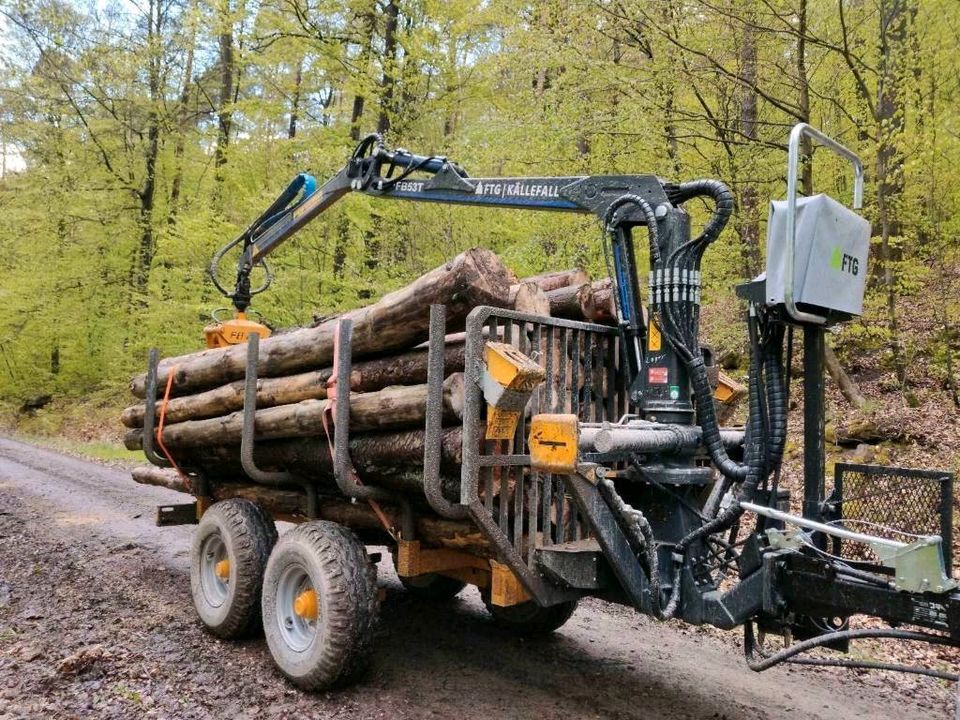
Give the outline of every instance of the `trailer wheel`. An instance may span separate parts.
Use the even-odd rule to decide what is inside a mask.
[[[215,503],[203,514],[192,542],[191,561],[191,590],[197,614],[206,628],[217,636],[228,639],[244,636],[256,627],[259,616],[260,597],[264,570],[271,550],[277,539],[277,530],[271,517],[257,504],[246,499],[233,498]]]
[[[488,594],[484,593],[483,597],[484,603],[494,622],[499,626],[520,635],[533,635],[550,633],[558,629],[568,621],[576,609],[579,602],[575,599],[547,607],[541,606],[532,600],[516,605],[506,607],[496,606],[490,603]]]
[[[413,595],[426,600],[439,601],[450,600],[459,594],[466,586],[465,582],[452,578],[434,573],[428,573],[410,577],[401,577],[400,580],[405,589]]]
[[[370,561],[364,546],[350,530],[329,521],[312,521],[298,526],[280,539],[269,559],[265,573],[262,600],[262,614],[265,636],[272,656],[280,671],[297,686],[309,690],[325,689],[351,681],[364,670],[371,650],[379,606],[375,567]]]

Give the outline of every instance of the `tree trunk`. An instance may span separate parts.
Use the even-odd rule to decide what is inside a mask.
[[[426,412],[427,384],[410,386],[392,386],[376,392],[352,394],[350,400],[350,432],[361,432],[423,425]],[[269,439],[318,436],[324,433],[323,418],[330,402],[326,400],[305,400],[297,403],[256,410],[255,433],[257,439]],[[171,449],[240,442],[244,412],[235,412],[224,416],[201,420],[191,420],[165,426],[162,436],[164,446]],[[462,415],[464,386],[462,373],[455,373],[444,380],[443,397],[444,420],[459,421]],[[134,430],[128,436],[127,445],[135,443],[135,437],[142,437],[142,431]]]
[[[752,12],[747,11],[743,24],[740,54],[740,72],[745,81],[738,88],[740,111],[740,131],[746,140],[753,142],[757,141],[758,101],[757,93],[754,87],[757,81],[757,33]],[[740,185],[739,229],[744,277],[753,278],[759,272],[761,259],[760,246],[759,210],[760,200],[752,168],[748,167],[746,175],[747,179]]]
[[[352,435],[350,439],[350,457],[363,483],[423,494],[423,466],[425,433],[422,429]],[[271,471],[285,471],[317,483],[327,489],[336,491],[329,441],[326,437],[301,438],[257,441],[254,450],[254,459],[257,467]],[[235,482],[246,478],[240,459],[240,447],[236,444],[177,449],[175,455],[181,466],[198,471],[213,482]],[[462,459],[462,428],[450,427],[441,431],[441,461],[442,487],[449,500],[459,499],[459,482]]]
[[[304,57],[301,55],[296,66],[294,82],[294,90],[291,102],[291,107],[287,135],[288,139],[292,139],[296,137],[302,86]]]
[[[375,26],[375,15],[377,4],[376,0],[367,11],[355,16],[362,26],[361,35],[359,43],[361,47],[357,65],[360,74],[365,75],[368,71],[372,49],[372,45]],[[350,137],[355,142],[360,139],[362,118],[365,108],[365,93],[359,89],[354,96],[351,112]]]
[[[586,319],[599,324],[617,324],[617,314],[614,293],[613,283],[610,277],[591,283],[591,296]]]
[[[588,282],[581,285],[573,285],[552,290],[547,293],[550,309],[550,315],[554,317],[573,319],[583,319],[589,317],[592,291],[592,287]]]
[[[542,274],[521,279],[521,282],[531,282],[536,284],[545,292],[568,286],[575,285],[580,286],[590,281],[589,275],[583,270],[574,268],[567,270],[547,272]]]
[[[866,407],[867,402],[856,383],[849,377],[840,364],[832,348],[829,344],[825,344],[825,364],[829,374],[837,385],[843,395],[853,407],[858,410],[862,410]]]
[[[424,453],[425,430],[420,429],[401,431],[355,434],[350,436],[350,456],[361,478],[375,478],[411,469],[417,470],[421,476]],[[310,478],[331,473],[333,469],[327,437],[319,437],[257,441],[254,452],[255,463],[264,469],[285,470]],[[239,467],[239,445],[214,445],[182,450],[176,455],[222,475],[220,468],[232,464]],[[462,428],[451,427],[441,430],[441,468],[444,473],[458,474],[462,460]]]
[[[346,313],[341,317],[353,320],[353,355],[361,356],[407,348],[427,339],[429,328],[429,304],[447,304],[448,326],[461,324],[470,310],[478,305],[507,306],[511,275],[494,253],[478,248],[461,254],[448,263],[426,274],[404,288],[386,295],[375,304]],[[321,368],[332,364],[337,319],[331,319],[313,327],[275,335],[260,342],[260,374],[265,377],[289,374],[309,368]],[[158,371],[159,386],[163,387],[169,372],[175,368],[174,389],[180,394],[212,387],[243,377],[245,373],[247,348],[245,344],[226,348],[210,349],[189,355],[166,359],[161,362]],[[138,397],[145,397],[145,373],[131,381],[131,391]]]
[[[419,349],[397,356],[391,356],[360,362],[352,366],[351,374],[351,390],[355,392],[371,392],[395,385],[413,385],[425,383],[427,379],[427,349]],[[240,380],[205,392],[171,399],[166,407],[165,422],[170,424],[224,415],[243,408],[245,382]],[[332,372],[330,368],[277,378],[258,378],[257,407],[262,408],[291,404],[310,399],[324,399],[327,395],[327,384]],[[459,372],[464,369],[465,346],[461,343],[447,345],[445,353],[445,368],[448,373]],[[143,427],[146,405],[140,404],[126,408],[120,417],[124,425],[131,428]],[[160,410],[158,405],[156,415],[159,420]]]
[[[879,141],[876,164],[877,194],[881,242],[881,259],[886,300],[887,322],[891,340],[890,347],[898,380],[904,385],[907,375],[896,310],[896,274],[894,268],[895,256],[890,237],[899,237],[902,231],[897,215],[899,201],[903,191],[903,157],[899,148],[899,140],[904,128],[904,102],[901,84],[903,59],[909,52],[909,13],[905,0],[880,0],[880,74],[877,91],[876,124]]]
[[[421,429],[373,433],[352,434],[350,438],[350,455],[359,471],[374,473],[423,463],[425,431]],[[319,472],[326,472],[332,469],[328,441],[324,436],[258,441],[255,446],[254,458],[258,466],[267,469],[299,471],[308,478]],[[239,442],[181,449],[176,455],[188,466],[195,462],[215,466],[219,463],[239,462]],[[459,467],[462,462],[462,429],[457,426],[442,429],[441,466],[446,469]],[[142,429],[128,432],[124,441],[127,449],[133,451],[142,449]]]
[[[177,133],[174,150],[174,167],[170,190],[168,224],[174,225],[179,211],[183,177],[183,155],[185,150],[186,132],[189,116],[189,104],[193,82],[193,70],[196,39],[196,22],[193,16],[195,9],[195,3],[190,2],[186,11],[187,15],[187,32],[186,53],[181,91],[176,111],[177,127]]]
[[[536,284],[531,282],[522,282],[510,287],[509,296],[509,306],[516,311],[534,315],[550,316],[550,304],[545,292]]]
[[[229,144],[233,121],[233,102],[235,90],[236,69],[232,10],[230,6],[230,0],[219,0],[217,11],[220,83],[217,113],[218,129],[214,156],[215,176],[218,193],[223,180],[222,167],[227,163],[227,149]]]
[[[800,0],[797,18],[797,58],[796,63],[798,86],[798,121],[810,123],[810,87],[806,62],[806,47],[808,22],[807,7],[807,0]],[[812,159],[813,146],[812,141],[808,136],[804,136],[801,141],[801,186],[804,196],[813,196],[813,182]]]
[[[384,12],[384,48],[382,58],[382,73],[380,97],[380,108],[377,126],[377,132],[382,135],[389,131],[391,124],[391,116],[394,111],[393,102],[395,90],[396,53],[397,47],[397,32],[399,13],[399,6],[396,0],[388,0]]]
[[[132,290],[134,294],[134,304],[141,308],[146,306],[150,272],[156,251],[156,241],[153,225],[156,185],[156,169],[160,146],[160,118],[161,88],[160,68],[162,48],[161,37],[163,14],[158,6],[158,0],[150,0],[148,7],[148,28],[147,39],[148,61],[148,86],[150,98],[150,108],[147,121],[147,143],[144,156],[144,177],[141,187],[136,193],[139,203],[140,239],[135,257],[132,278]]]

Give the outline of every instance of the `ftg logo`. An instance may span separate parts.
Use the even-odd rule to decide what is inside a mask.
[[[859,260],[854,256],[845,253],[840,246],[835,246],[832,253],[830,264],[833,269],[843,272],[847,272],[856,277],[859,272]]]

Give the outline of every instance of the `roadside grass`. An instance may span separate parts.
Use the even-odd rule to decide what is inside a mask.
[[[144,461],[142,451],[129,451],[119,442],[99,440],[84,441],[61,437],[52,437],[40,435],[27,435],[15,432],[14,437],[28,443],[67,454],[107,463],[115,463],[130,464]]]
[[[128,451],[122,441],[124,429],[118,419],[126,401],[124,388],[110,388],[91,393],[81,398],[57,398],[45,407],[30,413],[21,412],[15,404],[0,403],[0,431],[25,442],[72,455],[101,462],[127,464],[142,460],[140,451]]]

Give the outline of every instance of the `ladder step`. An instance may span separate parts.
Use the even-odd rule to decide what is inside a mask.
[[[604,558],[599,544],[593,537],[540,548],[537,552],[537,562],[540,568],[554,580],[571,588],[587,590],[598,590],[610,587],[614,579]]]

